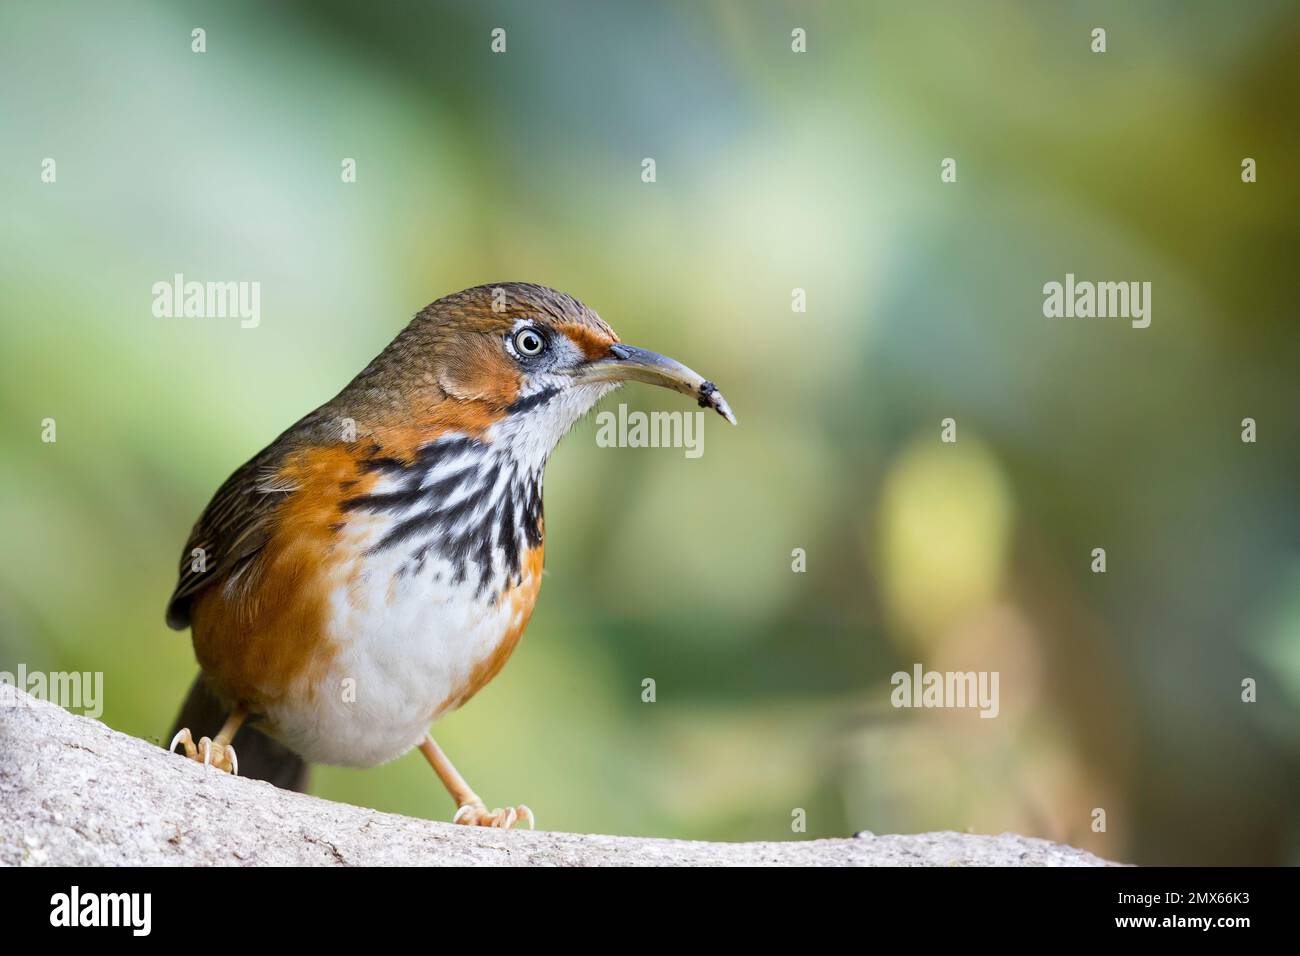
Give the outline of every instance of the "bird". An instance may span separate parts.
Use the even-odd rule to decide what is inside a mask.
[[[423,309],[339,394],[299,420],[223,482],[195,524],[181,554],[178,580],[165,611],[170,628],[190,631],[199,672],[173,729],[170,750],[219,771],[262,779],[287,789],[305,790],[309,764],[374,767],[419,748],[455,802],[454,823],[505,828],[536,819],[526,803],[490,809],[434,741],[430,727],[467,702],[499,672],[518,644],[539,596],[544,554],[543,478],[546,462],[560,440],[599,400],[625,382],[640,381],[686,394],[735,425],[735,416],[715,385],[676,360],[623,342],[598,314],[571,296],[538,284],[508,282],[478,286],[438,299]]]

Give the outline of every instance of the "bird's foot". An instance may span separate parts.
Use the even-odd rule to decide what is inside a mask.
[[[489,811],[482,801],[472,801],[461,804],[452,820],[456,824],[510,829],[518,822],[527,822],[529,829],[535,828],[535,818],[533,812],[525,805],[497,809]]]
[[[184,756],[199,763],[238,776],[238,760],[234,748],[229,744],[202,737],[196,745],[188,728],[184,728],[175,735],[168,750],[174,751],[178,743],[183,746]]]

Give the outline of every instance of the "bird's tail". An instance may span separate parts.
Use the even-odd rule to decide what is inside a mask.
[[[231,742],[237,756],[240,776],[267,781],[279,788],[300,792],[306,792],[309,766],[297,755],[261,732],[250,722],[245,722]],[[203,736],[215,736],[228,716],[229,709],[212,693],[201,673],[192,686],[168,739],[187,726],[196,741]]]

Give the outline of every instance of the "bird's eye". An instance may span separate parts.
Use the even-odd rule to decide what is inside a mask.
[[[514,348],[523,357],[534,357],[542,353],[546,346],[546,340],[539,332],[530,328],[525,328],[516,332],[513,340]]]

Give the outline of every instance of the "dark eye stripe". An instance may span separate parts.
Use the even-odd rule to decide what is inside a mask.
[[[507,412],[511,414],[523,412],[544,404],[554,397],[559,393],[559,388],[552,386],[546,386],[535,393],[518,399],[507,408]]]

